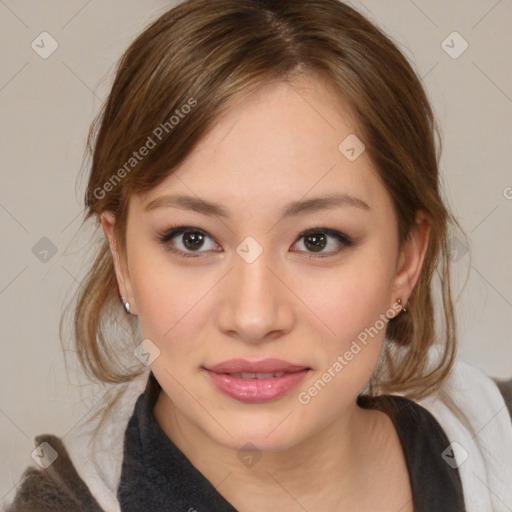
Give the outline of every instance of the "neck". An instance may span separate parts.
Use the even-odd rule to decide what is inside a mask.
[[[297,510],[301,510],[300,504],[308,510],[318,509],[318,503],[325,503],[328,509],[336,510],[327,504],[331,501],[339,506],[342,501],[350,504],[355,489],[360,496],[362,480],[361,475],[368,475],[369,453],[368,446],[369,436],[381,429],[383,418],[381,413],[360,408],[354,403],[342,417],[336,419],[314,435],[287,449],[263,453],[240,452],[215,442],[203,431],[180,414],[162,391],[155,405],[154,414],[161,428],[190,461],[235,508],[246,511],[276,509],[295,510],[291,505],[294,500]],[[312,509],[305,503],[316,504]]]

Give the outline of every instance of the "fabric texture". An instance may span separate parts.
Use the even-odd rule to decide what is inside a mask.
[[[452,444],[455,459],[462,479],[467,510],[471,512],[510,512],[512,508],[512,422],[504,399],[495,382],[478,367],[459,361],[439,392],[426,398],[419,403],[433,414],[442,426]]]
[[[85,483],[79,476],[60,438],[52,435],[43,435],[35,437],[36,447],[45,441],[58,453],[57,459],[43,471],[30,467],[25,471],[21,489],[8,511],[19,512],[31,511],[44,512],[104,512],[96,501]]]
[[[477,367],[457,361],[450,375],[439,392],[419,402],[440,424],[449,444],[439,456],[457,467],[462,483],[467,512],[510,512],[512,508],[512,425],[505,401],[496,384]],[[46,470],[28,469],[10,508],[1,508],[7,512],[51,511],[122,512],[117,493],[122,499],[130,499],[130,490],[121,481],[124,457],[124,440],[131,430],[127,428],[134,415],[134,406],[146,388],[148,373],[133,381],[105,424],[100,429],[97,436],[92,437],[93,425],[84,425],[73,430],[66,438],[63,445],[56,436],[37,436],[36,446],[44,441],[57,448],[60,464],[55,463]],[[408,449],[401,438],[405,453],[410,453],[411,464],[422,464],[412,452],[419,447],[414,443]],[[413,485],[430,485],[430,470],[423,473],[423,478]],[[401,427],[388,406],[388,412],[398,431]],[[185,502],[179,509],[187,511],[197,504]],[[395,404],[403,404],[398,397],[393,397]],[[374,402],[375,409],[380,407],[379,402]],[[181,451],[175,454],[178,462]],[[430,510],[443,510],[435,507]]]
[[[118,495],[122,512],[136,512],[141,510],[167,512],[192,509],[198,512],[236,512],[235,508],[230,505],[167,437],[156,422],[152,410],[156,397],[152,397],[146,392],[138,398],[133,415],[129,422],[126,432],[122,472]],[[451,468],[439,455],[450,444],[439,424],[427,410],[407,399],[395,396],[384,396],[375,398],[366,397],[359,400],[361,406],[368,409],[378,409],[391,417],[403,446],[412,486],[415,512],[464,512],[462,484],[456,468]]]
[[[237,512],[234,508],[222,497],[214,487],[190,462],[186,457],[165,434],[157,423],[152,410],[157,397],[152,395],[147,390],[137,400],[133,414],[126,429],[121,479],[117,494],[122,512],[137,512],[142,510],[164,512],[173,512],[177,510],[204,512],[212,511],[219,512]]]
[[[412,401],[398,396],[381,396],[373,398],[365,397],[359,400],[360,405],[365,407],[379,410],[389,415],[392,420],[400,439],[404,453],[409,473],[415,512],[461,512],[465,511],[464,499],[462,485],[458,469],[449,465],[441,455],[450,443],[442,428],[434,417],[424,408]]]

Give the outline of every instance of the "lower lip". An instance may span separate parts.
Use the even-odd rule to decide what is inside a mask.
[[[236,378],[228,374],[220,374],[206,369],[206,371],[218,389],[228,396],[241,402],[250,403],[261,403],[275,400],[283,396],[297,386],[307,374],[309,370],[305,369],[300,371],[286,374],[280,377],[276,377],[263,379],[248,379]]]

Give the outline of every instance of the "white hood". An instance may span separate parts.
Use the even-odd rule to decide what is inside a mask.
[[[463,486],[467,512],[510,512],[512,508],[512,423],[504,400],[495,383],[482,371],[476,367],[462,362],[456,362],[450,375],[440,391],[418,402],[435,416],[452,444],[442,453],[437,454],[451,465],[458,466]],[[138,396],[144,391],[148,376],[147,372],[133,381],[95,437],[91,436],[94,424],[75,428],[63,441],[80,476],[88,486],[91,492],[106,512],[121,512],[116,496],[117,488],[120,477],[123,452],[124,433]]]

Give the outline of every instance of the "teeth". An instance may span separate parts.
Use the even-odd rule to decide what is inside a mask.
[[[235,378],[248,379],[265,379],[277,377],[280,377],[284,375],[284,372],[264,373],[251,373],[246,372],[242,373],[234,373],[230,375]]]

